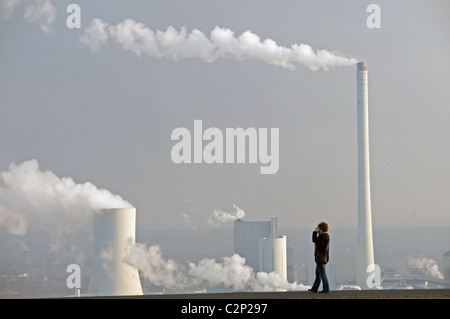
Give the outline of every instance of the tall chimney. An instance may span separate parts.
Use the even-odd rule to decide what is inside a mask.
[[[143,295],[138,269],[128,265],[123,260],[128,251],[135,242],[136,209],[133,207],[128,208],[102,209],[94,214],[94,238],[95,242],[93,264],[87,294],[89,296],[110,296],[133,295]]]
[[[373,244],[372,225],[371,203],[370,180],[369,145],[369,126],[368,103],[368,74],[366,61],[357,63],[357,115],[358,137],[358,240],[358,245],[356,271],[356,277],[357,285],[364,289],[368,289],[367,282],[368,276],[373,272],[374,258]]]

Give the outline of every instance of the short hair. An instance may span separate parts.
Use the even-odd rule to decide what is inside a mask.
[[[322,222],[318,224],[318,228],[319,228],[325,232],[329,231],[328,230],[328,224],[326,222]]]

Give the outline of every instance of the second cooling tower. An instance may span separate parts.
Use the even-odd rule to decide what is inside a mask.
[[[97,212],[94,217],[94,237],[95,241],[93,265],[91,271],[91,275],[88,288],[87,295],[92,296],[142,295],[143,293],[138,271],[137,269],[127,264],[124,259],[129,250],[135,242],[136,209],[132,207],[127,208],[103,209]]]

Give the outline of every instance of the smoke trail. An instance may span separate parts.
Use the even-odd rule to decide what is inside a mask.
[[[254,277],[253,269],[249,266],[245,265],[245,259],[237,254],[230,257],[225,257],[222,259],[222,263],[217,263],[214,259],[206,258],[199,261],[198,264],[189,263],[189,270],[188,274],[194,278],[194,282],[198,285],[202,284],[208,287],[218,287],[222,286],[226,288],[232,287],[235,290],[241,290],[245,289]]]
[[[1,0],[0,3],[0,15],[2,19],[8,19],[11,15],[15,8],[19,3],[19,0]]]
[[[337,67],[353,65],[357,63],[356,59],[342,56],[336,53],[325,50],[313,50],[308,44],[292,44],[289,48],[278,45],[274,40],[270,39],[261,40],[259,36],[249,30],[238,36],[231,30],[217,26],[211,31],[209,39],[203,32],[195,29],[188,33],[187,29],[183,27],[178,31],[172,26],[167,27],[166,31],[154,31],[144,25],[131,19],[126,19],[116,25],[112,25],[97,18],[93,20],[80,38],[80,42],[89,47],[94,51],[98,50],[111,39],[121,46],[125,51],[129,51],[139,56],[146,55],[153,58],[165,58],[177,61],[188,59],[200,59],[208,63],[220,58],[240,60],[256,60],[292,70],[299,66],[304,66],[314,71],[321,69],[328,70]]]
[[[417,268],[425,270],[425,275],[435,278],[440,279],[444,279],[443,275],[440,271],[436,261],[432,259],[422,257],[420,258],[413,258],[408,261],[409,268],[410,267]]]
[[[184,270],[182,266],[170,259],[167,260],[162,257],[162,253],[159,246],[155,245],[148,247],[142,243],[137,243],[129,249],[130,251],[124,260],[125,262],[141,271],[143,276],[154,285],[162,287],[166,289],[181,289],[188,286],[187,279],[184,275]]]
[[[185,291],[191,291],[208,287],[217,287],[232,288],[236,290],[269,291],[273,291],[277,289],[296,290],[305,290],[309,287],[295,283],[290,283],[275,273],[269,273],[259,272],[255,274],[252,267],[245,264],[245,258],[235,254],[230,257],[223,257],[221,262],[218,262],[213,259],[205,258],[196,263],[190,262],[187,268],[169,259],[167,260],[162,257],[162,253],[158,245],[154,245],[147,248],[146,244],[137,243],[130,250],[124,261],[130,265],[139,269],[145,279],[149,281],[150,283],[168,290]]]
[[[58,177],[53,172],[40,170],[38,161],[33,159],[19,164],[11,163],[8,171],[0,172],[0,226],[6,227],[11,234],[20,235],[25,235],[29,226],[36,230],[68,231],[90,221],[93,211],[102,208],[120,208],[132,206],[127,201],[105,189],[100,189],[88,181],[79,185],[70,177]]]
[[[220,209],[215,209],[213,210],[213,214],[209,217],[208,221],[208,225],[214,228],[218,227],[220,224],[224,224],[232,222],[236,221],[235,220],[244,218],[246,214],[245,213],[242,209],[233,204],[233,208],[237,211],[234,213],[229,213],[224,211]]]
[[[20,0],[0,0],[0,17],[3,19],[9,19],[16,7],[17,7],[23,2],[25,6],[23,17],[28,22],[35,22],[39,23],[41,30],[45,33],[52,33],[52,26],[56,18],[57,9],[52,0],[30,0],[26,1]]]

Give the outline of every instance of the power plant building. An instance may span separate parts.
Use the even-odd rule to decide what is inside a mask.
[[[245,258],[247,265],[252,267],[255,272],[267,272],[265,273],[275,272],[279,274],[281,278],[289,280],[293,279],[288,274],[288,269],[292,269],[293,265],[287,264],[293,260],[289,256],[293,249],[288,249],[287,240],[286,236],[278,236],[277,222],[277,218],[273,217],[270,221],[244,221],[241,219],[236,220],[234,224],[234,252]]]

